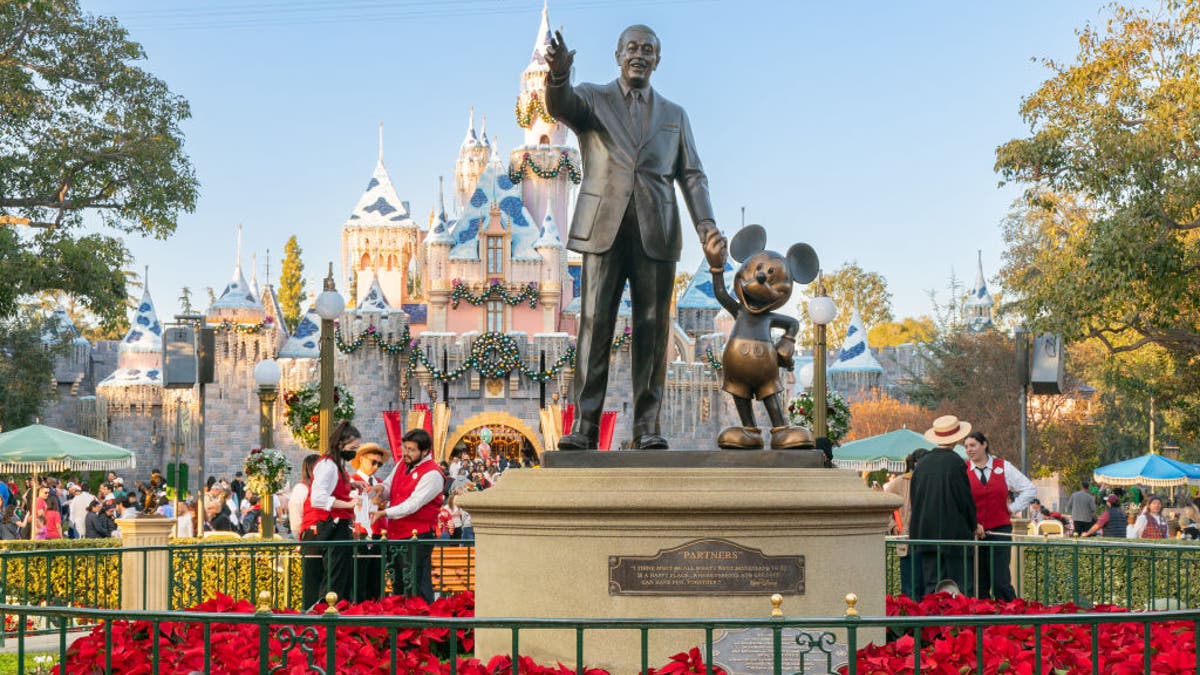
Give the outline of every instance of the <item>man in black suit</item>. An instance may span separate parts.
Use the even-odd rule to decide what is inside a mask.
[[[678,184],[710,263],[724,265],[726,243],[716,226],[706,181],[685,111],[651,88],[648,80],[662,58],[658,38],[650,28],[637,24],[622,32],[615,54],[621,77],[605,85],[583,84],[573,88],[569,81],[574,52],[567,49],[560,31],[556,33],[545,51],[549,72],[545,102],[548,113],[576,132],[583,161],[583,178],[569,234],[568,248],[582,254],[582,291],[575,378],[576,415],[572,431],[560,439],[560,450],[581,450],[597,448],[616,316],[625,282],[630,284],[633,322],[632,365],[634,405],[633,448],[664,449],[668,446],[660,431],[659,414],[665,382],[670,321],[670,299],[682,243],[680,218],[674,195]]]

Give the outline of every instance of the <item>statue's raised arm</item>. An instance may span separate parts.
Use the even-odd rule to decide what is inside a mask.
[[[569,77],[575,52],[574,50],[568,50],[563,37],[561,31],[555,31],[546,50],[545,56],[552,76],[555,80],[561,80]]]

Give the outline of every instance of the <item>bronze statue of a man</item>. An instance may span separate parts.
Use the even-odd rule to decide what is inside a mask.
[[[716,226],[705,174],[701,165],[686,112],[649,86],[650,77],[662,58],[657,34],[644,25],[634,25],[622,31],[615,54],[621,77],[607,84],[569,84],[574,52],[567,49],[560,31],[555,33],[545,55],[550,69],[545,103],[548,113],[572,129],[578,137],[583,161],[583,176],[566,247],[582,254],[582,293],[574,385],[576,413],[572,431],[559,440],[560,450],[584,450],[597,448],[615,323],[625,282],[630,282],[632,309],[633,447],[637,449],[666,449],[667,441],[661,434],[659,416],[665,382],[670,324],[670,300],[682,244],[680,216],[674,195],[677,182],[710,264],[724,266],[726,242]]]

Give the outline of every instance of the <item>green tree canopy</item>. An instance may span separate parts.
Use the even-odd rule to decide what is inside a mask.
[[[8,318],[0,319],[0,385],[0,429],[11,430],[33,423],[44,401],[56,394],[52,384],[55,358],[66,353],[70,335],[54,335],[51,325],[41,311],[30,307],[22,307]]]
[[[302,306],[308,299],[308,294],[305,289],[305,282],[303,275],[304,266],[301,258],[302,250],[298,243],[296,235],[291,235],[287,241],[284,248],[285,254],[280,275],[280,283],[278,296],[284,321],[289,331],[294,331],[303,313]]]
[[[892,347],[907,343],[921,343],[930,341],[934,338],[936,331],[933,320],[928,316],[914,317],[906,317],[898,321],[890,321],[877,324],[868,331],[868,343],[873,347]]]
[[[76,0],[17,0],[0,3],[0,170],[0,273],[7,282],[0,286],[0,317],[13,316],[19,296],[55,289],[76,296],[104,322],[117,322],[124,313],[125,288],[121,268],[127,255],[123,242],[112,236],[78,232],[85,222],[135,234],[165,238],[174,231],[179,214],[194,209],[198,185],[184,149],[179,123],[190,115],[187,103],[160,80],[134,65],[146,56],[115,19],[83,14]]]
[[[827,342],[833,348],[839,347],[844,337],[854,310],[858,310],[868,331],[877,324],[892,321],[891,294],[887,287],[887,281],[881,274],[864,270],[855,260],[844,264],[832,272],[823,276],[826,293],[835,303],[838,309],[838,316],[828,325]],[[816,290],[817,282],[803,288],[800,294],[799,312],[801,317],[806,317],[807,305]],[[810,321],[801,320],[800,344],[812,345],[812,326]]]
[[[1026,200],[1005,224],[1008,249],[1001,275],[1005,286],[1017,294],[1013,306],[1035,329],[1057,332],[1072,340],[1095,336],[1113,353],[1158,344],[1184,364],[1200,365],[1200,293],[1195,292],[1200,257],[1200,2],[1168,2],[1155,9],[1128,9],[1115,5],[1103,26],[1088,25],[1079,31],[1079,53],[1072,63],[1044,62],[1053,75],[1021,103],[1021,113],[1032,133],[998,147],[996,167],[1004,180],[1027,184]]]

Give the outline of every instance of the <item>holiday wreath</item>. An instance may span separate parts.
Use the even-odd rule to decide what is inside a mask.
[[[320,383],[315,380],[295,390],[285,392],[283,396],[286,420],[293,437],[306,449],[316,449],[319,444],[319,435]],[[333,421],[352,420],[355,414],[354,398],[343,385],[336,385],[334,393]]]

